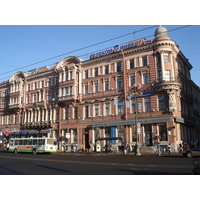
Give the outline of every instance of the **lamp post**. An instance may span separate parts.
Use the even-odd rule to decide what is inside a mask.
[[[138,126],[138,112],[137,97],[138,97],[143,94],[142,91],[137,91],[137,86],[135,83],[133,87],[135,89],[129,93],[132,95],[134,95],[135,103],[135,126],[136,142],[136,149],[135,154],[136,156],[140,156],[141,154],[139,148],[139,134],[141,133],[138,133],[138,128],[141,126]]]

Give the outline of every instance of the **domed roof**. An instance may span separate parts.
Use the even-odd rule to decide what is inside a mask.
[[[168,37],[168,32],[166,28],[161,26],[157,28],[154,35],[156,38],[164,37]]]

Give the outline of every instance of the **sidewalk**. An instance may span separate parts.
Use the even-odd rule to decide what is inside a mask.
[[[103,152],[88,152],[90,153],[84,152],[67,152],[57,151],[56,154],[59,155],[63,155],[70,156],[68,155],[73,156],[71,155],[76,156],[123,156],[121,157],[126,156],[136,156],[135,153],[126,153],[126,154],[119,152],[114,153],[112,152],[107,153]],[[182,157],[182,154],[180,153],[170,153],[172,154],[164,153],[160,155],[160,156],[156,154],[148,153],[143,153],[139,156],[136,157],[142,157],[140,156],[145,157]]]
[[[156,154],[148,153],[141,153],[141,155],[140,156],[136,156],[135,153],[126,153],[126,154],[119,152],[107,152],[109,153],[101,152],[88,152],[90,153],[84,152],[66,152],[58,151],[57,150],[56,155],[71,156],[118,156],[125,157],[123,156],[129,157],[127,156],[132,157],[180,157],[184,156],[180,153],[176,153],[172,152],[171,154],[166,153],[162,153],[160,156]],[[9,152],[6,149],[2,148],[0,148],[0,152]]]

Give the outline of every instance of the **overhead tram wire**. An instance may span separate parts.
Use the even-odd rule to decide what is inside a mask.
[[[54,59],[62,56],[76,52],[82,50],[95,46],[108,42],[114,40],[119,39],[119,38],[127,36],[133,34],[133,32],[126,34],[113,38],[100,42],[90,45],[74,50],[66,53],[60,54],[60,55],[45,59],[31,64],[21,67],[17,68],[18,70],[26,68],[34,65],[39,64],[43,62],[47,62],[46,61]],[[134,33],[135,33],[147,30],[153,28],[157,27],[159,25],[155,25],[153,26],[139,30],[138,31],[134,31]],[[4,73],[1,73],[1,75],[3,75],[17,70],[15,69],[16,70],[11,70]]]
[[[90,47],[92,47],[100,44],[114,40],[119,38],[124,37],[128,35],[130,35],[134,33],[139,32],[155,27],[159,26],[157,25],[153,26],[152,26],[148,28],[142,29],[138,31],[133,32],[120,36],[107,40],[103,41],[104,42],[95,43],[95,44],[80,48],[81,49],[74,50],[60,55],[56,56],[40,61],[33,63],[23,67],[18,68],[14,70],[11,70],[1,74],[2,75],[15,71],[21,69],[26,68],[30,66],[38,64],[46,61],[60,57],[64,55],[70,54],[81,50],[86,49]],[[175,31],[179,29],[187,28],[188,27],[193,25],[186,25],[184,26],[183,26],[166,31],[169,32]],[[112,47],[108,47],[106,48],[105,48],[101,50],[99,50],[89,53],[79,56],[77,57],[83,57],[83,56],[91,54],[97,52],[110,48]],[[148,38],[153,36],[155,35],[151,35],[147,36],[142,38]],[[10,78],[10,76],[9,77],[5,77],[2,79],[9,78]],[[126,43],[127,42],[120,44],[118,45],[122,45]],[[55,64],[55,62],[51,64],[49,65]],[[1,78],[0,80],[2,80]]]

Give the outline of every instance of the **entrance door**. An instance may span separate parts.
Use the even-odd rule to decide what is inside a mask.
[[[152,146],[152,128],[151,124],[144,124],[145,139],[145,144],[148,146]]]
[[[89,145],[89,129],[84,129],[83,132],[84,130],[83,134],[84,132],[84,142],[83,147],[85,151]]]

